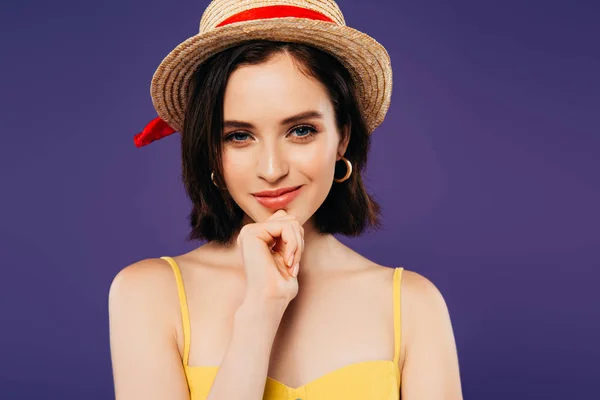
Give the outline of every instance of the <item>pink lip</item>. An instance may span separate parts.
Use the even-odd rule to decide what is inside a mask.
[[[265,191],[253,194],[259,203],[268,208],[279,209],[283,208],[296,198],[299,193],[302,186],[286,188],[270,191]]]

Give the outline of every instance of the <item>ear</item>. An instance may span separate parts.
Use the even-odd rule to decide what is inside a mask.
[[[341,133],[340,131],[340,136],[341,136],[337,151],[337,154],[336,161],[340,160],[345,153],[347,149],[350,138],[350,122],[343,127],[343,129]]]

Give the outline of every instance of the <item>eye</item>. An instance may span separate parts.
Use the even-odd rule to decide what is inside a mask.
[[[316,133],[316,129],[312,127],[307,125],[302,125],[304,126],[299,126],[292,129],[291,134],[296,133],[295,137],[301,138],[305,138],[313,135]]]
[[[247,138],[248,139],[250,135],[248,133],[240,132],[233,132],[225,137],[225,140],[229,142],[245,142]]]

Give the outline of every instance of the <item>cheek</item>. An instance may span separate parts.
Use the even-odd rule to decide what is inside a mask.
[[[223,163],[223,171],[225,180],[229,187],[229,191],[234,190],[240,186],[238,182],[248,182],[248,177],[253,171],[249,166],[249,161],[242,155],[233,151],[224,150],[222,159]]]
[[[323,133],[321,138],[312,145],[311,148],[304,152],[298,152],[297,154],[298,160],[306,174],[310,176],[312,181],[322,181],[327,182],[332,180],[335,166],[337,141],[336,140],[336,135],[327,133]]]
[[[317,148],[313,151],[305,152],[298,152],[295,156],[295,164],[302,173],[308,177],[314,182],[325,181],[329,180],[330,175],[333,174],[335,165],[335,154],[324,148]]]
[[[294,166],[298,174],[304,177],[305,182],[309,183],[304,200],[306,201],[305,206],[310,208],[304,211],[313,213],[326,198],[332,186],[335,167],[335,162],[336,156],[335,147],[330,146],[325,140],[321,142],[308,151],[296,153]]]

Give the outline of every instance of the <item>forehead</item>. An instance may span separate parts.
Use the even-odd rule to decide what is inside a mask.
[[[282,119],[307,110],[315,110],[327,115],[332,113],[333,109],[328,95],[324,87],[315,79],[304,74],[291,56],[285,53],[275,55],[267,61],[261,64],[241,66],[232,73],[226,86],[224,101],[224,118],[260,123],[265,123]]]

